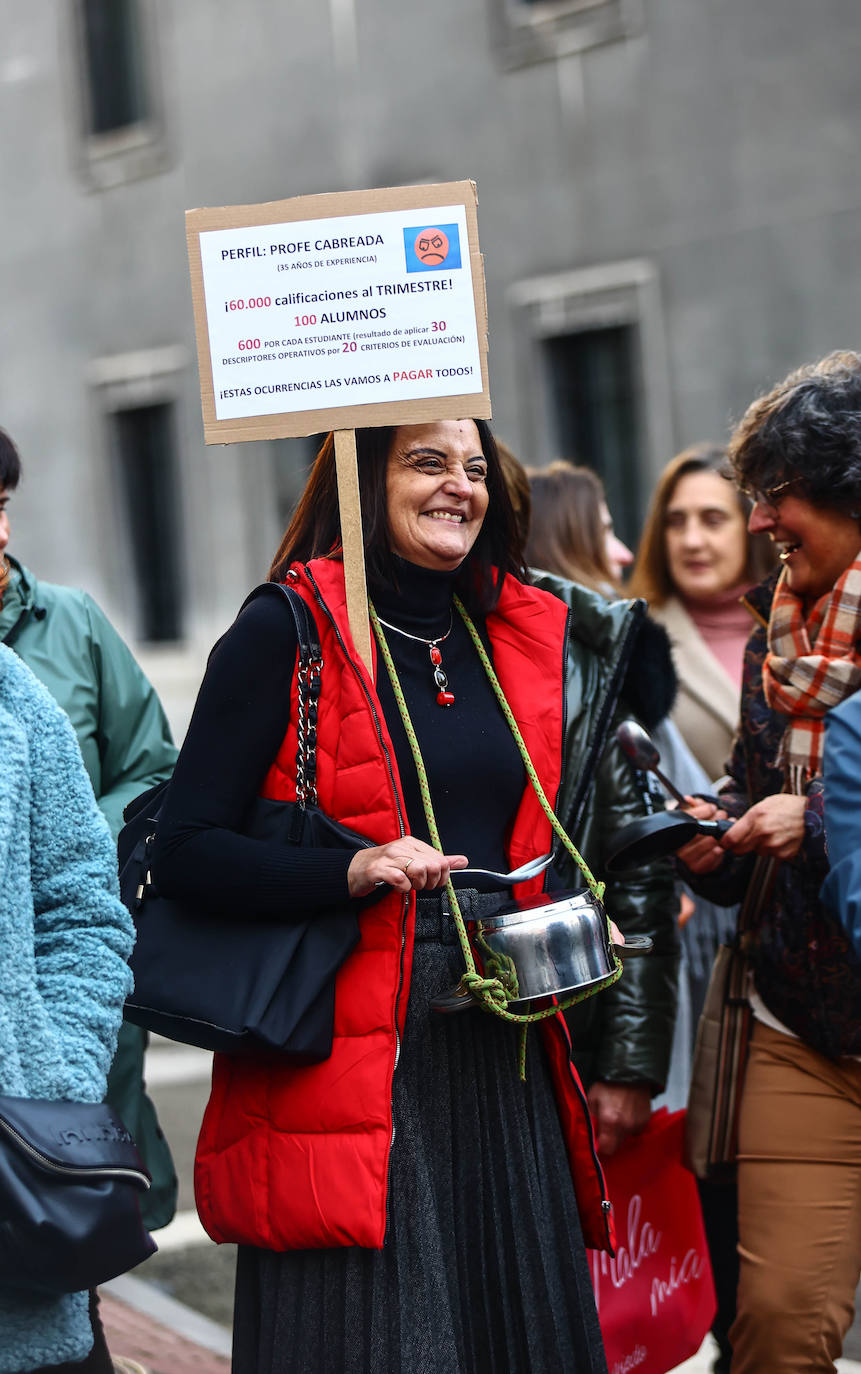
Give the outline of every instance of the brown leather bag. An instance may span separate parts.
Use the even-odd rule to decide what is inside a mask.
[[[734,1167],[737,1154],[739,1110],[747,1058],[752,1012],[747,998],[749,961],[745,952],[747,934],[770,896],[777,868],[776,860],[758,858],[740,911],[734,943],[718,947],[698,1027],[688,1097],[685,1138],[685,1163],[698,1178],[705,1178]]]

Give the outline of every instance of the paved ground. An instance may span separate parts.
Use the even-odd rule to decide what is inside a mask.
[[[151,1374],[230,1374],[230,1335],[226,1329],[211,1322],[193,1310],[169,1299],[148,1283],[126,1276],[100,1289],[100,1310],[111,1354],[133,1358]]]
[[[112,1352],[135,1358],[155,1374],[228,1374],[235,1249],[212,1245],[201,1228],[194,1209],[192,1175],[194,1145],[208,1090],[209,1055],[160,1041],[152,1046],[148,1058],[148,1083],[163,1125],[172,1145],[180,1179],[179,1213],[169,1227],[156,1234],[160,1251],[137,1270],[103,1289],[103,1309]],[[847,1338],[846,1358],[837,1365],[842,1374],[861,1374],[861,1315]],[[710,1340],[695,1357],[678,1368],[677,1374],[708,1374],[713,1356]]]

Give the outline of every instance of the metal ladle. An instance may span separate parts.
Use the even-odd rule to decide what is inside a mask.
[[[686,806],[686,798],[659,768],[660,756],[658,749],[649,735],[635,720],[627,719],[617,727],[616,738],[622,750],[632,763],[640,770],[653,772],[680,806]]]
[[[614,837],[605,859],[606,870],[612,872],[635,867],[674,852],[698,835],[707,835],[718,840],[734,823],[730,820],[699,820],[684,810],[670,810],[636,818],[621,829]],[[625,720],[618,727],[616,737],[624,753],[638,769],[653,772],[684,809],[687,800],[658,767],[661,755],[647,732],[634,720]]]

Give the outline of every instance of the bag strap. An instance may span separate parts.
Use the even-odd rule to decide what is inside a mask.
[[[283,595],[292,614],[298,642],[297,677],[298,691],[296,778],[297,800],[302,811],[308,803],[317,806],[316,766],[318,707],[323,659],[316,623],[301,595],[292,587],[284,583],[265,583],[255,588],[243,604],[242,609],[270,588]]]
[[[268,582],[255,587],[243,603],[239,613],[261,596],[271,591],[282,595],[286,601],[293,616],[299,647],[300,663],[306,663],[315,658],[322,661],[322,653],[315,620],[310,614],[305,600],[289,584]]]

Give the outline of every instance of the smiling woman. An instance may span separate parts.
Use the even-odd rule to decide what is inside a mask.
[[[757,622],[746,651],[740,722],[721,804],[736,821],[718,845],[702,839],[680,852],[700,891],[718,901],[730,901],[764,881],[764,898],[750,914],[744,938],[752,967],[752,1041],[742,1091],[738,1146],[740,1272],[737,1317],[731,1331],[733,1374],[753,1374],[764,1369],[832,1369],[851,1319],[861,1259],[861,964],[838,920],[819,900],[829,864],[823,833],[823,743],[827,713],[861,685],[861,355],[839,352],[792,374],[749,408],[731,441],[730,453],[737,476],[755,498],[749,528],[768,535],[780,551],[781,569],[748,594]],[[696,813],[715,814],[705,803]]]
[[[245,836],[242,821],[256,798],[296,799],[300,703],[296,627],[279,591],[250,600],[213,652],[162,815],[151,866],[161,891],[218,910],[278,918],[354,905],[362,938],[335,978],[332,1056],[317,1064],[218,1057],[195,1162],[198,1211],[212,1237],[239,1243],[233,1368],[236,1374],[369,1374],[433,1368],[437,1374],[494,1374],[501,1369],[607,1374],[583,1242],[607,1249],[612,1224],[584,1094],[569,1058],[570,1038],[560,1012],[531,1041],[526,1085],[518,1080],[515,1029],[458,998],[465,1015],[437,1015],[432,1006],[465,972],[445,885],[451,876],[465,920],[493,915],[511,895],[510,871],[550,849],[552,832],[530,784],[510,722],[515,720],[546,796],[560,795],[565,759],[584,790],[576,814],[595,852],[605,830],[597,815],[639,814],[645,806],[629,770],[602,758],[635,617],[597,618],[596,641],[614,643],[606,659],[571,630],[566,605],[526,582],[520,539],[492,434],[484,422],[470,419],[355,432],[371,616],[379,650],[370,675],[354,653],[346,612],[333,437],[328,435],[269,574],[304,601],[320,641],[322,662],[311,730],[317,761],[315,799],[326,814],[370,840],[370,846],[342,851],[278,846]],[[669,873],[657,873],[643,889],[657,910],[667,908]],[[620,919],[648,916],[639,886]],[[538,895],[544,878],[516,882],[517,895]],[[486,667],[491,663],[507,702],[506,715]],[[674,970],[674,941],[656,956]],[[573,799],[561,822],[573,829]]]

